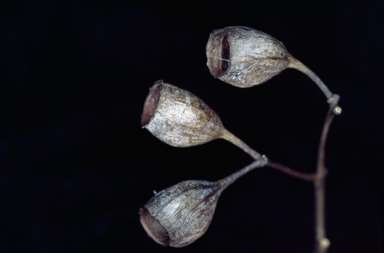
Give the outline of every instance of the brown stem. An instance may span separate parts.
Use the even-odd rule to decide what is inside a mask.
[[[256,151],[250,147],[239,138],[227,130],[225,128],[222,135],[222,138],[230,142],[241,149],[248,154],[253,158],[258,161],[262,156]],[[309,174],[300,172],[292,169],[286,166],[273,161],[268,159],[266,165],[270,167],[278,170],[292,176],[303,180],[310,181],[314,182],[316,178],[316,174]]]
[[[261,156],[260,159],[254,161],[250,164],[232,174],[228,176],[223,179],[219,180],[219,182],[222,186],[222,191],[238,179],[246,174],[256,168],[264,167],[267,163],[268,159],[264,156]]]
[[[325,165],[325,152],[326,142],[330,127],[333,120],[334,116],[339,114],[337,111],[338,105],[337,107],[337,101],[335,104],[331,105],[326,117],[323,128],[320,140],[318,152],[317,167],[316,172],[317,178],[314,183],[315,213],[315,230],[316,240],[315,253],[325,253],[329,250],[330,242],[326,236],[325,219],[325,201],[326,177],[327,171]]]
[[[222,138],[228,141],[241,149],[246,153],[256,160],[260,159],[262,155],[250,147],[248,145],[235,135],[230,132],[226,129],[224,129],[222,135],[221,139]]]
[[[279,163],[273,161],[269,159],[267,165],[268,166],[270,167],[278,170],[292,176],[303,180],[308,181],[314,182],[316,179],[316,175],[314,174],[303,173],[292,169],[286,166]]]
[[[324,94],[328,100],[331,99],[331,98],[333,94],[332,93],[324,83],[314,72],[301,62],[294,57],[289,53],[288,54],[289,63],[287,67],[296,69],[308,76],[313,82],[317,84],[320,89]]]
[[[230,142],[240,148],[257,161],[260,159],[265,160],[260,164],[256,163],[249,166],[245,169],[241,171],[241,175],[245,174],[248,171],[263,164],[292,176],[306,181],[310,181],[314,183],[315,213],[315,236],[316,240],[315,253],[326,253],[329,247],[330,243],[329,239],[326,237],[325,218],[325,193],[326,181],[325,154],[325,149],[327,137],[329,132],[330,126],[335,115],[339,115],[342,109],[338,106],[339,96],[335,94],[329,93],[328,102],[330,106],[323,126],[318,151],[316,174],[303,173],[276,162],[268,159],[264,156],[261,156],[258,152],[254,150],[232,133],[225,129],[222,134],[222,138]]]
[[[339,97],[337,94],[333,94],[318,76],[306,66],[290,54],[288,54],[289,63],[288,67],[296,69],[307,75],[313,82],[315,82],[327,98],[327,101],[329,105],[329,109],[324,123],[319,145],[317,162],[316,175],[314,182],[315,212],[315,234],[316,240],[315,253],[326,253],[330,245],[330,241],[326,238],[325,219],[325,198],[326,176],[327,171],[325,165],[325,149],[327,137],[329,132],[330,126],[335,115],[341,114],[342,110],[338,105]]]

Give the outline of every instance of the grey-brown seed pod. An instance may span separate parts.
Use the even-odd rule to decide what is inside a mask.
[[[208,228],[212,220],[218,200],[223,190],[239,178],[255,168],[266,166],[268,159],[263,155],[259,160],[255,161],[249,165],[227,177],[216,182],[193,180],[184,181],[157,193],[141,208],[139,212],[141,224],[149,236],[158,243],[164,246],[183,247],[192,243],[203,235]]]
[[[188,147],[202,144],[208,142],[221,136],[223,131],[223,125],[218,115],[207,105],[199,98],[190,92],[159,80],[151,87],[145,102],[141,118],[141,125],[152,133],[156,137],[162,141],[172,146],[179,147]]]
[[[141,117],[141,125],[159,139],[169,145],[176,147],[189,147],[203,144],[215,139],[221,138],[230,142],[243,150],[255,159],[260,158],[260,154],[251,148],[239,138],[230,132],[224,127],[220,118],[205,102],[190,92],[159,80],[151,87],[146,99]]]
[[[205,233],[211,223],[218,199],[222,189],[218,183],[213,183],[205,181],[188,180],[177,184],[158,193],[147,202],[144,207],[139,210],[141,223],[148,235],[158,243],[164,246],[181,247],[185,246],[195,241]]]
[[[217,30],[215,30],[211,33],[206,47],[207,65],[212,76],[232,85],[243,88],[250,87],[260,84],[268,80],[286,68],[289,62],[288,56],[289,54],[285,47],[282,43],[266,33],[251,28],[240,26],[232,26]]]

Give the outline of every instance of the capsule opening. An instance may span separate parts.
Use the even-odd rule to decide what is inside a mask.
[[[143,111],[141,117],[141,126],[144,127],[149,123],[155,113],[159,100],[162,87],[162,81],[157,81],[151,88],[147,97],[146,98],[144,105]]]
[[[211,35],[207,44],[206,52],[207,56],[207,65],[209,69],[211,74],[215,77],[219,77],[223,75],[227,71],[229,67],[230,51],[230,44],[228,40],[228,36],[226,32],[219,31],[211,34]]]
[[[140,217],[140,221],[143,227],[147,233],[149,237],[150,237],[155,241],[160,244],[164,246],[168,246],[170,241],[168,234],[162,225],[151,215],[147,209],[143,208],[141,208],[139,212]]]
[[[228,68],[229,63],[230,47],[228,41],[228,37],[229,36],[225,35],[222,41],[221,50],[221,61],[220,61],[222,73],[224,73]]]

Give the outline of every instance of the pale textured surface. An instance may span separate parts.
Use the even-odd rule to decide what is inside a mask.
[[[200,99],[192,93],[169,84],[162,82],[162,86],[160,94],[160,98],[157,107],[151,120],[145,127],[147,129],[155,136],[162,141],[172,146],[181,147],[186,147],[198,145],[205,143],[219,137],[222,130],[222,124],[219,116]]]
[[[158,193],[146,203],[145,207],[152,215],[165,229],[168,233],[170,240],[170,246],[177,247],[183,247],[193,242],[204,234],[208,228],[212,220],[216,205],[221,192],[221,188],[218,184],[205,181],[188,180],[177,184]]]
[[[213,31],[207,44],[207,56],[208,60],[207,64],[210,69],[212,75],[217,78],[232,85],[239,87],[249,87],[260,84],[268,80],[286,68],[288,62],[287,57],[287,51],[282,43],[267,34],[257,30],[245,27],[233,26],[235,27],[228,27],[218,30]],[[219,46],[221,39],[227,35],[230,51],[229,56],[228,69],[221,75],[217,76],[212,70],[217,61],[213,62],[210,58],[218,55],[216,51]]]

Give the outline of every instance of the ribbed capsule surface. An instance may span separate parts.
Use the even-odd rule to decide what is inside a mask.
[[[190,92],[173,85],[164,82],[159,79],[151,88],[145,102],[143,112],[141,118],[141,125],[149,131],[156,137],[162,141],[172,146],[179,147],[188,147],[202,144],[220,137],[223,129],[222,123],[218,115],[202,100]]]
[[[260,84],[268,80],[286,68],[288,64],[288,52],[282,43],[266,33],[251,28],[240,26],[232,26],[217,30],[211,33],[206,47],[207,65],[212,76],[232,85],[243,88],[250,87]]]
[[[216,205],[223,188],[220,187],[219,183],[215,183],[204,181],[190,180],[179,183],[160,192],[151,198],[139,212],[141,223],[149,236],[158,243],[164,246],[183,247],[192,243],[204,234],[208,228],[212,220]]]

